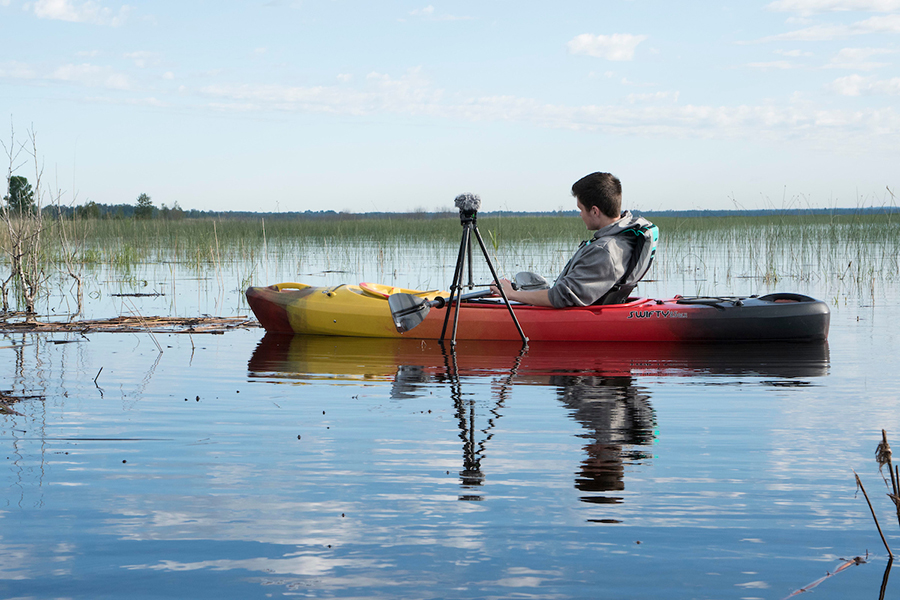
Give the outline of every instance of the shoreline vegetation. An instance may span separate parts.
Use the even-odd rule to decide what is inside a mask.
[[[41,245],[34,247],[32,281],[38,281],[41,298],[63,290],[65,281],[78,283],[76,316],[82,312],[82,283],[88,278],[98,285],[100,271],[136,278],[147,265],[172,264],[199,274],[213,274],[223,287],[228,276],[239,281],[238,288],[270,283],[266,266],[287,261],[297,265],[320,265],[335,272],[356,273],[376,261],[380,272],[395,273],[409,268],[410,258],[438,266],[453,264],[461,234],[458,214],[447,214],[439,218],[293,219],[269,220],[265,218],[131,219],[85,218],[42,219]],[[900,215],[860,211],[835,214],[735,214],[717,217],[693,218],[646,213],[660,228],[659,251],[648,280],[678,283],[683,294],[699,294],[733,279],[756,279],[769,286],[781,281],[825,281],[858,297],[875,296],[878,283],[900,280]],[[552,275],[560,270],[579,241],[590,236],[579,219],[567,214],[509,215],[504,213],[480,215],[477,225],[501,272],[528,270]],[[13,283],[8,304],[0,313],[2,321],[35,314],[25,309],[21,288],[11,269],[11,238],[6,230],[0,230],[0,244],[6,251],[0,265],[0,278]],[[837,293],[828,299],[837,304]]]
[[[171,209],[164,204],[158,208],[152,205],[149,196],[142,194],[137,205],[120,204],[109,205],[90,202],[77,206],[45,206],[42,210],[44,218],[132,220],[159,219],[173,221],[188,219],[246,220],[264,219],[268,221],[361,220],[404,220],[423,221],[448,218],[457,218],[457,209],[445,208],[434,211],[416,210],[405,212],[354,212],[329,210],[281,211],[277,212],[184,210],[176,203]],[[802,208],[732,209],[648,210],[632,209],[634,213],[646,217],[677,218],[804,216],[891,215],[900,217],[900,207],[886,204],[881,206],[859,206],[851,208]],[[502,217],[545,217],[549,216],[578,217],[578,210],[532,211],[486,210],[478,212],[479,218]]]
[[[401,218],[287,220],[247,219],[101,219],[43,220],[44,231],[35,265],[42,271],[55,264],[75,278],[85,266],[104,265],[125,273],[138,264],[174,262],[196,265],[197,269],[239,261],[258,261],[264,255],[301,257],[308,253],[324,254],[340,262],[346,255],[372,248],[395,259],[413,244],[456,251],[462,233],[457,214],[424,220]],[[660,228],[660,249],[654,270],[659,274],[660,264],[684,252],[700,256],[709,251],[724,252],[737,272],[748,263],[766,262],[771,271],[788,261],[798,268],[780,268],[781,273],[816,269],[824,261],[843,272],[848,263],[893,277],[900,273],[900,215],[871,213],[738,216],[695,218],[669,217],[650,213],[646,215]],[[517,216],[499,215],[479,216],[478,225],[488,249],[502,258],[505,254],[525,258],[528,253],[571,254],[571,249],[590,235],[579,219],[567,215]],[[7,231],[0,230],[0,245],[8,249],[12,241]],[[6,252],[0,268],[9,272],[11,263]]]

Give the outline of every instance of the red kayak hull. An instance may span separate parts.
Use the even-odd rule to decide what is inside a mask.
[[[710,298],[632,299],[624,304],[557,309],[513,304],[515,315],[529,341],[715,342],[776,341],[825,341],[828,334],[831,313],[825,303],[800,294],[780,293],[753,298]],[[356,285],[325,288],[282,289],[277,286],[249,288],[246,293],[248,302],[262,325],[268,332],[281,333],[422,339],[440,339],[448,308],[433,308],[418,327],[402,334],[396,331],[387,301],[361,293]],[[505,304],[493,300],[463,302],[457,321],[456,340],[521,340]],[[445,339],[451,339],[456,307],[450,309]]]

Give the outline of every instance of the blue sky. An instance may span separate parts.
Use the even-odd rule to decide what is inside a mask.
[[[35,129],[46,182],[65,203],[133,203],[140,193],[148,193],[156,203],[208,210],[310,210],[385,211],[445,208],[463,191],[481,194],[484,210],[551,210],[575,208],[568,189],[576,179],[594,170],[612,171],[622,179],[626,206],[649,210],[682,209],[881,206],[893,202],[886,188],[900,194],[900,0],[787,0],[744,2],[625,0],[539,2],[496,0],[441,2],[355,2],[340,0],[203,1],[0,0],[0,111],[20,140]],[[18,172],[33,179],[32,165]]]

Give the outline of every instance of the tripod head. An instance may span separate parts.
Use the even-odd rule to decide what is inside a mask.
[[[455,205],[459,210],[461,223],[471,222],[475,221],[478,209],[480,208],[481,200],[479,196],[471,193],[459,194],[455,199]]]
[[[480,196],[469,193],[457,195],[454,202],[460,213],[460,221],[463,232],[453,280],[450,289],[450,297],[446,305],[451,305],[456,301],[456,310],[452,311],[448,308],[444,315],[440,339],[443,340],[446,332],[451,311],[454,315],[451,344],[455,346],[456,340],[458,319],[463,298],[460,292],[464,286],[462,282],[465,265],[468,257],[469,289],[474,287],[472,270],[471,237],[473,233],[478,242],[494,280],[499,280],[477,227],[476,220],[477,212],[481,204]],[[394,294],[391,298],[397,298],[397,302],[389,299],[389,303],[396,328],[402,333],[414,327],[424,319],[428,309],[432,306],[438,306],[437,302],[423,302],[421,298],[403,294]],[[524,344],[527,345],[527,338],[521,328],[505,293],[501,287],[500,292],[504,299],[508,310]],[[480,296],[484,292],[472,292]],[[440,307],[445,305],[442,299]]]

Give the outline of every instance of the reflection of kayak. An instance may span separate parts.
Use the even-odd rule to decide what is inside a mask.
[[[380,399],[388,390],[393,403],[419,399],[457,424],[462,448],[460,501],[483,500],[480,490],[492,466],[485,460],[486,447],[508,407],[524,408],[521,403],[507,404],[515,387],[524,386],[540,392],[542,400],[556,397],[568,417],[580,425],[575,434],[582,442],[585,456],[575,476],[574,486],[580,491],[580,500],[593,504],[611,504],[625,501],[619,492],[625,488],[625,466],[652,459],[651,447],[659,428],[648,388],[640,380],[661,377],[712,377],[723,375],[762,379],[762,385],[802,386],[810,384],[809,378],[828,374],[828,343],[687,344],[677,343],[536,342],[524,347],[520,341],[459,341],[455,352],[447,350],[451,345],[431,340],[298,335],[266,333],[248,362],[249,378],[275,383],[304,386],[323,380],[378,387],[371,395]],[[323,397],[314,393],[315,403]]]
[[[532,341],[821,341],[827,338],[830,314],[825,303],[803,295],[776,293],[754,298],[693,298],[677,297],[667,300],[629,299],[628,303],[559,309],[514,304],[516,315],[526,336]],[[433,308],[418,327],[403,334],[397,332],[386,297],[394,293],[411,293],[430,300],[446,292],[419,292],[369,284],[317,287],[293,283],[251,288],[246,291],[248,303],[265,329],[270,332],[341,336],[440,339],[446,308]],[[464,301],[459,314],[457,340],[520,340],[519,335],[504,305],[494,299]]]
[[[334,337],[266,333],[249,360],[248,369],[252,377],[275,377],[279,379],[320,379],[396,381],[420,376],[426,380],[454,373],[463,376],[510,375],[514,370],[518,383],[545,382],[550,378],[565,375],[594,375],[610,377],[641,375],[655,376],[734,375],[779,378],[802,378],[824,376],[828,372],[829,354],[827,343],[741,344],[698,343],[694,344],[667,343],[539,342],[531,344],[523,351],[521,341],[461,341],[452,355],[438,342],[406,339]]]

